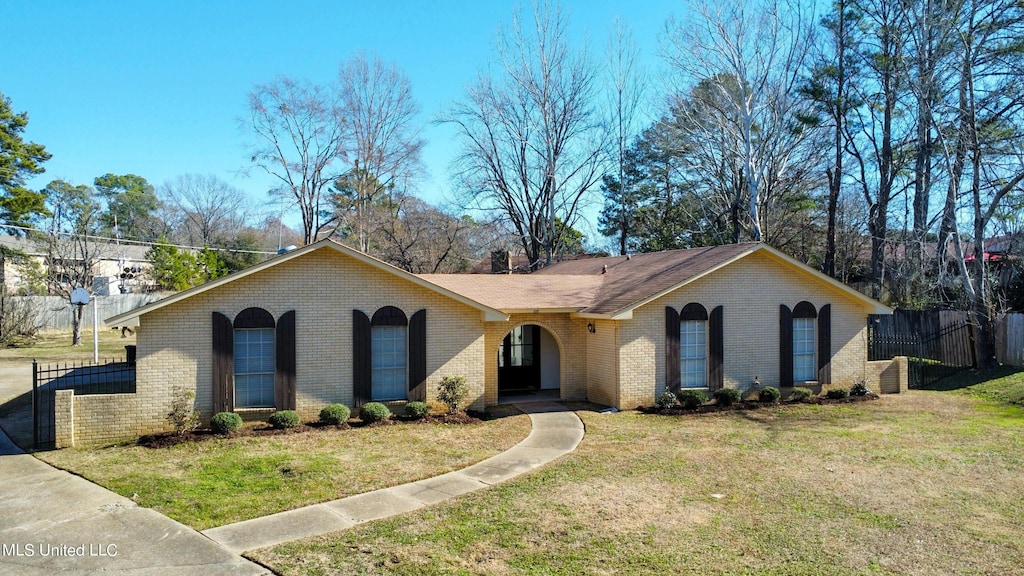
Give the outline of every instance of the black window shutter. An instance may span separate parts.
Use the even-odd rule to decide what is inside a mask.
[[[426,309],[414,313],[409,321],[409,391],[408,400],[424,401],[426,396],[427,359],[426,338]]]
[[[823,384],[831,384],[831,308],[830,304],[823,305],[818,313],[818,381]]]
[[[779,364],[780,368],[779,381],[780,387],[793,387],[793,315],[790,309],[785,305],[780,305],[779,328]]]
[[[275,338],[276,342],[275,399],[275,407],[280,410],[294,410],[296,405],[296,314],[294,310],[284,313],[277,321]]]
[[[353,310],[353,384],[354,406],[356,409],[372,399],[372,367],[371,344],[371,328],[369,316],[358,310]]]
[[[714,391],[720,389],[724,386],[724,333],[723,306],[718,306],[712,310],[708,321],[709,341],[709,390]]]
[[[680,387],[681,374],[680,373],[680,323],[679,314],[673,307],[666,307],[665,312],[666,321],[665,342],[665,361],[666,389],[672,391],[678,391]]]
[[[233,397],[233,376],[234,372],[233,359],[233,330],[232,321],[226,316],[218,312],[212,312],[212,379],[213,409],[214,413],[225,412],[230,412],[234,410]]]

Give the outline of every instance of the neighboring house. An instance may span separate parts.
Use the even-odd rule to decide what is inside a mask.
[[[150,264],[147,258],[148,246],[98,242],[93,244],[96,256],[96,260],[92,268],[92,276],[87,288],[99,295],[115,294],[121,292],[133,292],[148,291],[143,279],[145,271],[149,269]],[[16,236],[0,235],[0,255],[2,275],[0,279],[10,293],[33,294],[45,293],[45,283],[40,274],[61,275],[60,265],[48,271],[46,247],[39,242]]]
[[[567,400],[587,400],[624,409],[651,404],[664,389],[734,387],[745,391],[755,386],[836,385],[847,387],[862,379],[874,388],[901,385],[891,362],[867,362],[867,316],[892,310],[765,245],[756,243],[562,262],[530,275],[413,275],[328,239],[106,320],[109,325],[139,324],[136,397],[122,415],[136,434],[164,428],[174,386],[194,389],[203,418],[227,409],[259,418],[275,409],[295,409],[311,420],[325,404],[340,402],[353,406],[372,401],[434,400],[437,385],[444,376],[463,375],[471,386],[470,405],[476,410],[499,402],[501,395],[540,392]],[[90,412],[75,401],[75,423]]]

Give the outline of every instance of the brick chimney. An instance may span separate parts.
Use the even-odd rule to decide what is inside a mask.
[[[492,273],[497,274],[506,274],[511,273],[511,263],[510,252],[506,250],[491,251],[491,261]]]

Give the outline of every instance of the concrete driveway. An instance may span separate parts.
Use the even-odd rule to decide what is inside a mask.
[[[32,362],[16,363],[5,362],[0,365],[0,404],[32,390]]]
[[[72,474],[58,470],[22,452],[0,431],[0,574],[47,575],[56,573],[69,574],[161,575],[166,574],[205,576],[224,574],[253,575],[271,573],[265,569],[236,555],[194,530]]]

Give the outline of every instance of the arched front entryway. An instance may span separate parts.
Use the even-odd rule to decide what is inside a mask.
[[[534,324],[524,324],[513,329],[505,335],[497,351],[498,377],[498,393],[503,396],[544,392],[557,397],[561,386],[561,356],[558,343],[553,334],[544,327]]]

